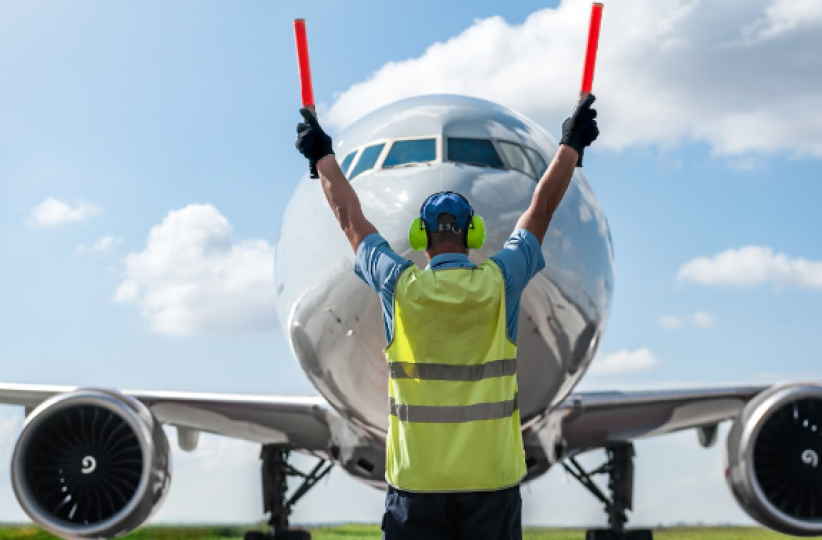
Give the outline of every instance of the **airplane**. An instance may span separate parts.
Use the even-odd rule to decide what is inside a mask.
[[[320,395],[308,397],[139,391],[0,383],[0,403],[25,407],[26,418],[12,456],[12,483],[18,503],[36,524],[62,538],[114,538],[141,526],[160,505],[170,486],[169,444],[163,426],[175,427],[181,449],[194,452],[202,431],[261,444],[263,500],[273,533],[247,532],[246,540],[311,538],[309,532],[290,528],[289,515],[297,502],[336,466],[375,488],[384,488],[385,437],[388,411],[387,368],[382,351],[386,344],[379,298],[353,273],[354,256],[317,183],[307,174],[300,179],[284,215],[276,245],[276,311],[293,355]],[[522,296],[518,340],[519,403],[529,483],[558,465],[590,491],[604,506],[609,528],[588,530],[586,539],[651,539],[652,531],[625,528],[633,502],[634,440],[692,428],[704,448],[717,444],[719,423],[733,421],[726,443],[726,480],[744,512],[766,527],[793,536],[822,536],[822,383],[797,381],[766,386],[733,386],[664,391],[610,392],[573,392],[591,364],[607,322],[614,283],[614,253],[607,219],[583,171],[578,168],[542,244],[546,267],[530,283]],[[424,268],[425,258],[408,246],[407,231],[427,195],[446,190],[463,194],[487,221],[488,238],[484,248],[470,252],[471,260],[480,262],[500,249],[529,203],[538,180],[559,147],[556,140],[532,120],[499,104],[462,95],[425,95],[396,102],[368,114],[336,136],[335,151],[369,218],[397,252]],[[602,466],[588,471],[576,460],[581,453],[604,448],[607,458]],[[296,471],[290,458],[293,451],[315,456],[318,464],[309,472]],[[291,496],[287,496],[288,479],[302,480]],[[597,474],[609,477],[606,490],[592,480]]]

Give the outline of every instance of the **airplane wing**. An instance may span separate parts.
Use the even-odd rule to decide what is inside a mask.
[[[770,386],[735,386],[717,388],[686,390],[625,392],[594,392],[573,394],[537,421],[526,430],[526,446],[529,438],[548,453],[549,460],[555,462],[564,455],[572,455],[588,449],[607,447],[614,444],[691,428],[699,428],[700,443],[710,447],[716,440],[716,426],[722,421],[734,418],[750,400]]]
[[[749,400],[768,387],[764,386],[740,386],[710,389],[630,392],[596,392],[572,394],[563,403],[535,421],[526,429],[526,445],[529,436],[539,439],[538,444],[546,450],[560,444],[564,451],[571,453],[690,428],[704,428],[705,444],[712,442],[709,430],[721,421],[734,418]],[[217,434],[263,444],[290,443],[296,448],[314,452],[326,452],[331,438],[330,408],[322,397],[250,395],[126,390],[121,392],[142,401],[161,422],[180,428]],[[18,384],[0,384],[0,404],[24,406],[28,412],[53,395],[74,391],[76,387]]]
[[[529,475],[536,478],[554,464],[559,464],[605,505],[609,518],[609,531],[621,535],[627,520],[626,512],[633,508],[634,456],[632,441],[695,427],[701,446],[708,447],[717,443],[719,422],[734,419],[727,438],[725,475],[731,492],[744,511],[761,524],[782,533],[797,536],[817,536],[822,534],[821,514],[814,495],[820,488],[818,469],[822,446],[818,436],[822,383],[815,381],[794,381],[766,386],[741,386],[646,392],[598,392],[573,394],[525,428],[524,438]],[[597,448],[606,449],[606,463],[588,471],[575,459],[577,454]],[[598,475],[607,475],[607,495],[592,479]],[[652,538],[647,532],[629,538]]]
[[[185,448],[185,433],[207,432],[264,444],[290,443],[296,449],[317,453],[326,453],[331,437],[331,411],[325,399],[317,397],[250,395],[146,391],[119,391],[124,395],[136,398],[147,406],[160,422],[177,427],[181,446]],[[41,403],[55,395],[78,390],[74,387],[16,384],[0,384],[0,404],[25,406],[27,414]]]

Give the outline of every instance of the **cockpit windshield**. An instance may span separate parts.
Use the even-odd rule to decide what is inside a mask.
[[[462,138],[448,138],[447,143],[448,161],[457,162],[486,167],[498,168],[503,169],[504,165],[491,140]]]
[[[440,150],[440,136],[428,136],[420,138],[403,138],[378,142],[374,141],[367,145],[350,151],[342,160],[341,167],[344,174],[351,180],[368,171],[375,169],[393,169],[424,164],[448,162],[504,170],[508,169],[520,172],[534,179],[538,179],[546,169],[546,163],[540,153],[522,143],[497,139],[490,139],[459,137],[445,137],[445,148]]]
[[[391,168],[401,166],[434,161],[436,158],[436,139],[430,137],[429,139],[405,140],[395,141],[391,147],[383,163],[383,168]]]
[[[378,144],[366,147],[362,152],[353,170],[349,176],[349,180],[353,180],[358,175],[373,168],[377,161],[385,145],[384,143]]]
[[[536,176],[530,162],[523,151],[521,147],[517,144],[505,141],[498,141],[498,143],[509,164],[512,169],[517,170],[533,177]]]

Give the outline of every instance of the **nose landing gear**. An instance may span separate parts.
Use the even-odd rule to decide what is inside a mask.
[[[272,528],[272,534],[255,531],[246,532],[243,540],[311,540],[311,533],[301,529],[290,529],[289,518],[295,504],[318,482],[329,473],[334,464],[323,459],[308,473],[300,472],[289,463],[290,448],[285,445],[263,445],[261,453],[264,512],[269,513],[269,523]],[[288,476],[301,477],[303,480],[299,488],[293,493],[291,497],[287,498]]]
[[[585,471],[575,458],[571,457],[562,462],[562,467],[604,504],[609,518],[609,528],[589,530],[586,533],[586,540],[652,540],[654,534],[649,530],[626,530],[625,526],[628,520],[627,511],[632,510],[634,474],[633,459],[635,455],[633,443],[621,443],[606,448],[607,462],[591,472]],[[611,496],[607,497],[593,481],[593,477],[600,474],[607,474],[609,478],[608,487]]]

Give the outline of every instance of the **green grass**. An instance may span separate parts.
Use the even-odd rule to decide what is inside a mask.
[[[123,538],[131,540],[242,540],[242,536],[247,527],[193,527],[165,526],[142,528]],[[655,540],[769,540],[784,539],[788,537],[760,528],[709,528],[679,528],[658,530],[655,534]],[[313,540],[377,540],[381,538],[380,528],[375,525],[346,525],[331,527],[312,528]],[[584,531],[573,529],[541,529],[525,528],[524,533],[524,540],[584,540]],[[0,526],[0,540],[54,540],[55,537],[33,526]]]

